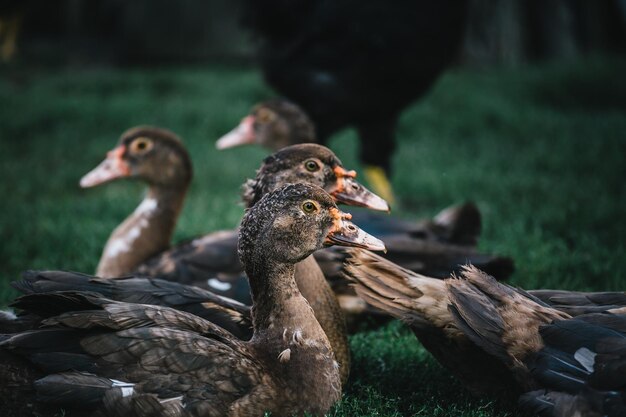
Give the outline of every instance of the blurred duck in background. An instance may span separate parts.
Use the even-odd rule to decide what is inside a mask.
[[[173,132],[160,128],[145,126],[139,126],[128,130],[122,134],[117,145],[100,164],[81,179],[79,184],[84,188],[93,187],[122,178],[139,178],[148,184],[148,191],[144,199],[134,212],[112,232],[105,246],[95,274],[101,277],[119,277],[134,271],[140,263],[170,247],[170,241],[192,177],[192,167],[189,155],[181,141]]]
[[[403,0],[394,2],[392,7],[384,0],[362,2],[353,0],[337,2],[318,0],[311,1],[247,0],[243,5],[244,25],[254,34],[260,63],[266,82],[279,93],[302,107],[313,120],[318,142],[324,144],[333,133],[350,126],[357,129],[361,143],[361,160],[365,166],[365,176],[376,193],[393,203],[393,194],[389,178],[395,146],[395,129],[400,114],[409,104],[425,95],[438,77],[457,56],[465,26],[467,2],[463,0]]]
[[[408,324],[426,349],[465,384],[471,392],[481,395],[494,393],[506,396],[529,392],[520,399],[522,406],[547,416],[623,416],[626,409],[626,375],[623,371],[626,358],[626,293],[582,293],[563,291],[524,291],[499,282],[473,266],[466,266],[462,273],[445,280],[434,279],[408,271],[376,255],[352,249],[344,271],[355,286],[357,294],[373,306]]]
[[[36,401],[91,413],[80,415],[186,416],[263,415],[268,412],[275,416],[324,415],[341,396],[342,387],[339,368],[327,337],[295,283],[296,264],[307,258],[316,250],[333,244],[380,250],[384,249],[382,242],[356,227],[322,188],[307,184],[291,184],[267,194],[244,215],[239,233],[238,251],[249,279],[254,301],[253,336],[248,342],[242,340],[209,321],[191,314],[158,306],[117,302],[92,293],[58,292],[28,295],[21,298],[16,305],[23,310],[46,318],[46,328],[0,337],[0,378],[11,383],[1,385],[3,415],[20,410],[33,410]]]

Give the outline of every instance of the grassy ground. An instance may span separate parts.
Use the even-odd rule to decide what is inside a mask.
[[[511,71],[457,72],[446,75],[427,99],[407,110],[401,120],[394,183],[402,204],[395,214],[411,218],[429,216],[445,206],[471,199],[477,202],[485,217],[481,249],[513,256],[518,268],[511,282],[527,288],[552,287],[589,290],[626,288],[626,219],[626,160],[626,61],[593,60],[585,63],[573,63]],[[245,69],[89,70],[42,70],[25,67],[0,69],[0,193],[3,197],[0,222],[0,306],[16,295],[7,285],[25,268],[53,268],[93,272],[107,235],[139,202],[142,187],[126,181],[93,190],[79,190],[78,179],[98,162],[124,129],[137,124],[156,124],[178,131],[192,152],[196,176],[176,233],[177,240],[207,231],[236,226],[242,211],[236,204],[239,184],[253,173],[265,151],[249,148],[218,153],[212,146],[215,139],[234,126],[254,102],[272,96],[256,73]],[[426,353],[402,324],[393,323],[381,329],[359,333],[351,338],[354,355],[353,377],[346,396],[332,414],[339,416],[517,416],[514,405],[473,398]],[[333,146],[348,167],[356,167],[356,137],[350,130],[334,139]]]

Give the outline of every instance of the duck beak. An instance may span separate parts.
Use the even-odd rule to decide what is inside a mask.
[[[80,186],[83,188],[87,188],[99,185],[106,182],[119,178],[126,177],[131,175],[131,170],[128,162],[123,159],[123,156],[126,150],[126,145],[120,145],[107,153],[107,157],[95,168],[80,179]]]
[[[374,210],[389,212],[390,207],[387,201],[372,192],[355,180],[356,172],[352,170],[348,171],[342,167],[336,166],[334,170],[337,180],[335,188],[328,193],[335,198],[337,202],[348,205],[363,207]]]
[[[344,213],[333,207],[331,214],[334,220],[333,225],[324,242],[328,246],[335,245],[361,248],[376,251],[386,251],[386,247],[382,241],[364,231],[355,225],[350,220],[352,216],[348,213]]]
[[[249,115],[242,119],[239,125],[228,133],[220,138],[216,143],[216,148],[219,150],[254,143],[256,138],[254,128],[255,116]]]

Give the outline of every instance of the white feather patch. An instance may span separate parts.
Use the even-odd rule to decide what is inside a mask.
[[[145,198],[136,209],[135,212],[137,214],[142,214],[149,215],[153,212],[158,208],[158,202],[156,199],[152,198]]]
[[[17,317],[15,313],[11,310],[1,310],[0,313],[0,317],[2,317],[6,320],[13,320],[17,319]]]
[[[596,353],[584,347],[582,347],[575,352],[574,357],[588,372],[593,372],[594,370],[595,361]]]
[[[112,379],[110,379],[112,383],[112,387],[121,389],[122,395],[123,397],[127,397],[133,395],[134,390],[133,386],[135,384]]]
[[[211,278],[207,280],[207,285],[217,290],[221,291],[225,291],[229,290],[233,287],[230,283],[221,281],[215,278]]]
[[[126,235],[120,237],[115,239],[108,244],[107,247],[106,253],[108,257],[115,257],[121,253],[128,252],[131,248],[132,243],[141,235],[141,231],[149,225],[148,220],[144,218],[140,220],[139,224],[135,226],[128,231]]]
[[[301,345],[299,346],[303,345],[305,340],[304,339],[301,329],[296,329],[293,334],[292,339],[292,341],[294,344]]]

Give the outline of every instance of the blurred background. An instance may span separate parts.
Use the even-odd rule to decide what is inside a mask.
[[[0,5],[1,31],[4,40],[2,54],[5,61],[14,60],[59,64],[108,65],[122,64],[209,63],[254,62],[254,39],[242,26],[245,3],[235,0],[132,0],[3,0]],[[544,60],[569,59],[594,53],[624,53],[626,46],[626,0],[470,0],[463,44],[458,63],[475,66],[517,65]]]

